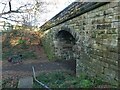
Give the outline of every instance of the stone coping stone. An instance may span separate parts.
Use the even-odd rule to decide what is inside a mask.
[[[18,83],[18,88],[32,88],[33,84],[33,77],[24,77],[26,78],[21,78]]]

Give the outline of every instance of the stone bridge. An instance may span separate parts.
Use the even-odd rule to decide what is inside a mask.
[[[40,28],[43,33],[42,39],[42,43],[44,48],[47,55],[50,60],[76,60],[76,75],[79,76],[81,72],[82,73],[86,73],[88,75],[92,77],[98,77],[103,80],[112,84],[117,85],[118,85],[119,77],[118,77],[120,70],[120,68],[118,68],[119,64],[118,59],[119,61],[119,51],[120,49],[118,48],[119,42],[118,42],[120,34],[118,30],[119,28],[118,29],[120,22],[120,14],[118,10],[120,10],[119,8],[120,2],[74,2],[66,8],[51,19],[42,26]]]

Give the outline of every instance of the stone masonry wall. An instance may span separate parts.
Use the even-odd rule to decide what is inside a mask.
[[[111,2],[95,9],[78,16],[58,25],[57,25],[46,30],[44,30],[44,35],[42,41],[43,41],[43,45],[46,50],[48,56],[50,56],[50,59],[63,59],[68,60],[75,59],[76,61],[76,73],[78,77],[81,72],[90,75],[88,76],[98,77],[105,81],[115,85],[118,85],[118,72],[120,72],[120,68],[118,68],[118,59],[119,53],[117,52],[120,52],[118,48],[118,37],[120,33],[118,31],[118,27],[120,23],[120,14],[118,10],[119,7],[117,2]],[[75,39],[75,45],[72,46],[71,53],[66,53],[65,55],[65,51],[61,51],[63,50],[62,46],[57,38],[57,33],[62,30],[64,30],[69,32]],[[66,57],[67,57],[67,59],[63,58]]]

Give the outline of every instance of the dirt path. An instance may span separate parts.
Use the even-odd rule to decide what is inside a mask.
[[[34,46],[36,54],[38,55],[38,59],[34,60],[26,60],[24,61],[20,64],[15,64],[15,65],[10,63],[6,61],[2,62],[2,78],[4,79],[8,78],[12,78],[14,83],[14,80],[24,77],[28,76],[32,76],[33,75],[32,70],[32,66],[36,67],[35,68],[36,75],[40,74],[41,72],[45,72],[60,71],[70,71],[70,73],[72,69],[70,65],[71,65],[71,61],[67,62],[69,61],[65,62],[49,61],[46,56],[42,47]]]

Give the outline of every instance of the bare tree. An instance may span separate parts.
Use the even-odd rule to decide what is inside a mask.
[[[26,2],[24,5],[19,6],[17,9],[14,9],[14,7],[12,3],[12,0],[7,1],[9,2],[3,3],[5,2],[0,2],[0,4],[3,4],[4,6],[3,11],[2,9],[2,13],[0,13],[0,18],[1,18],[12,21],[19,23],[26,24],[27,25],[31,25],[31,23],[34,23],[37,19],[37,17],[41,14],[39,13],[44,11],[44,10],[42,6],[44,4],[48,5],[46,3],[42,2],[39,0],[32,0],[35,2],[33,3]],[[5,11],[6,6],[8,6],[8,10]],[[18,20],[18,18],[15,18],[18,17],[22,19]]]
[[[48,20],[48,15],[45,16],[47,16],[45,20],[43,20],[45,13],[47,13],[51,11],[51,8],[47,8],[46,6],[54,7],[53,8],[54,11],[56,7],[57,8],[60,6],[56,6],[59,4],[57,4],[57,0],[55,2],[48,0],[47,2],[40,0],[30,0],[27,2],[21,2],[23,3],[19,5],[21,6],[17,6],[17,8],[14,7],[13,0],[9,0],[9,1],[4,3],[3,1],[1,2],[0,3],[1,4],[5,5],[4,6],[4,7],[1,13],[0,14],[0,18],[1,18],[12,21],[22,24],[27,25],[33,26],[36,25],[40,25],[42,23],[43,23]],[[33,3],[29,2],[31,1],[35,2]],[[52,15],[51,13],[51,15],[50,18]],[[16,1],[17,1],[17,0],[14,0]],[[24,0],[26,1],[28,0]],[[16,2],[18,3],[20,2]],[[54,12],[53,10],[52,12]],[[41,23],[40,22],[41,19]],[[21,0],[18,0],[19,1]]]
[[[8,4],[9,2],[9,10],[5,12],[4,11],[4,10],[6,6],[6,4],[4,2],[5,6],[2,13],[0,13],[0,16],[7,14],[14,13],[23,13],[21,10],[21,8],[26,7],[31,4],[26,4],[22,6],[21,6],[17,9],[16,10],[12,10],[12,6],[11,1],[13,0],[9,0]]]

